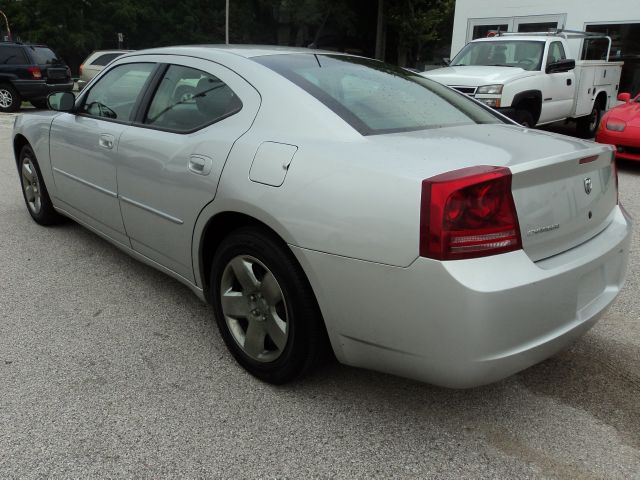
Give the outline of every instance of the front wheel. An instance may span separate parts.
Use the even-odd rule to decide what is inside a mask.
[[[264,381],[275,384],[282,384],[305,374],[321,360],[324,351],[325,333],[319,310],[310,286],[303,272],[284,243],[268,232],[254,227],[246,227],[232,232],[219,246],[212,262],[210,299],[213,306],[217,324],[225,343],[238,362],[253,375]]]
[[[523,126],[523,127],[530,128],[535,126],[533,115],[529,111],[523,110],[517,110],[515,114],[514,119],[517,123]]]
[[[23,195],[29,213],[36,222],[41,225],[52,225],[60,222],[64,218],[56,212],[53,206],[46,187],[42,178],[41,172],[35,154],[30,146],[26,145],[22,149],[20,153],[18,165]]]

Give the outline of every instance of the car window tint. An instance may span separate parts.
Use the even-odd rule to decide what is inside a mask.
[[[90,63],[90,65],[103,66],[107,65],[110,62],[116,58],[122,55],[124,53],[106,53],[108,54],[103,54],[99,56]]]
[[[215,76],[189,67],[171,65],[167,70],[153,98],[143,123],[156,127],[183,132],[192,131],[238,112],[242,106],[241,101],[227,85]]]
[[[496,116],[467,97],[412,72],[385,64],[381,62],[357,57],[333,55],[289,54],[258,57],[252,59],[281,74],[316,98],[364,135],[408,131],[480,123],[501,123]]]
[[[84,100],[81,112],[89,115],[125,121],[131,120],[133,109],[137,99],[140,94],[145,83],[155,68],[155,64],[149,63],[135,63],[117,66],[106,73],[91,89]]]
[[[21,47],[2,47],[0,50],[0,64],[7,65],[23,65],[27,63],[25,56]]]

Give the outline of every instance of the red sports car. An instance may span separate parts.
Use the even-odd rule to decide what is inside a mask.
[[[618,95],[618,100],[626,102],[610,110],[603,116],[596,135],[596,142],[603,143],[614,145],[617,149],[616,158],[628,160],[640,161],[640,94],[633,99],[629,93],[622,93]]]

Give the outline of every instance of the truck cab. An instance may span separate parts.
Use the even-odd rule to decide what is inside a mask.
[[[610,41],[609,37],[594,36],[581,32],[569,33],[565,32],[548,33],[504,34],[475,40],[467,44],[447,67],[422,73],[426,77],[454,88],[497,110],[523,125],[532,127],[564,120],[575,120],[580,134],[589,137],[594,134],[601,116],[615,101],[619,84],[622,62],[608,62]],[[605,40],[605,49],[584,48],[594,60],[574,60],[577,56],[568,40],[580,38]]]

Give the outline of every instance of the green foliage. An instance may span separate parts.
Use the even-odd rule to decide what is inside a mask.
[[[45,43],[54,49],[75,69],[92,50],[118,48],[117,32],[124,34],[124,48],[137,49],[169,45],[224,42],[225,0],[0,0],[0,7],[8,16],[14,38],[33,43]],[[317,41],[324,35],[351,39],[334,48],[357,48],[371,56],[375,40],[375,17],[378,3],[374,0],[230,0],[230,43],[254,43],[304,45]],[[387,36],[395,39],[399,50],[420,52],[425,46],[439,42],[449,34],[454,0],[386,0]],[[372,45],[363,46],[364,40]],[[360,45],[348,44],[359,41]]]

